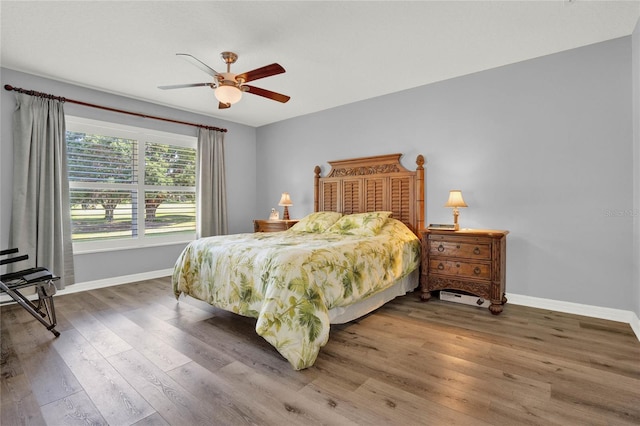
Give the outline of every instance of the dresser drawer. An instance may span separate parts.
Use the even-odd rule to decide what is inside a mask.
[[[436,258],[429,258],[429,274],[440,274],[463,277],[490,280],[491,278],[491,263],[473,262],[469,262],[458,260],[448,260]]]
[[[467,258],[472,259],[487,260],[491,259],[491,240],[481,239],[480,238],[475,241],[467,239],[454,239],[450,237],[445,240],[439,236],[429,236],[429,256],[446,256],[460,258]]]
[[[296,224],[299,220],[263,220],[255,219],[254,222],[254,232],[273,232],[284,231]]]

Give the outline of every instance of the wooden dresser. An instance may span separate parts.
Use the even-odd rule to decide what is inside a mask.
[[[298,220],[265,220],[256,219],[254,222],[254,232],[272,232],[283,231],[288,229],[298,222]]]
[[[420,282],[422,291],[421,298],[426,301],[430,299],[432,290],[453,289],[463,291],[483,298],[492,302],[488,309],[495,315],[499,314],[507,300],[505,296],[506,248],[506,237],[509,231],[499,230],[466,229],[457,231],[435,230],[422,230],[422,258]]]

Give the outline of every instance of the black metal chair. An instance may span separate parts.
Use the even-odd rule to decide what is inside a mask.
[[[15,272],[7,273],[0,276],[0,293],[6,293],[16,302],[40,322],[57,337],[61,334],[54,328],[57,324],[56,319],[53,297],[56,293],[56,288],[54,282],[60,279],[47,269],[42,267],[35,267]],[[27,288],[34,286],[38,297],[36,305],[20,292],[21,290]],[[28,259],[28,255],[20,255],[0,260],[0,265],[17,262]],[[13,248],[0,251],[0,256],[8,256],[19,252],[18,248]]]

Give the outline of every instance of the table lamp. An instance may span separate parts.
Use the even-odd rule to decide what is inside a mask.
[[[453,208],[454,226],[455,231],[459,230],[459,226],[458,221],[459,212],[458,208],[463,207],[468,207],[464,201],[462,195],[461,190],[451,190],[449,196],[447,203],[443,206]]]
[[[283,206],[284,207],[283,216],[283,220],[288,220],[290,219],[288,209],[288,207],[293,205],[290,196],[288,192],[283,192],[281,198],[279,202],[279,206]]]

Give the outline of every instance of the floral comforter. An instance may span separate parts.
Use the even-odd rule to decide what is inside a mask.
[[[400,221],[389,219],[378,234],[372,237],[288,231],[268,233],[238,234],[205,238],[194,241],[188,245],[177,260],[172,279],[174,292],[177,298],[183,293],[207,302],[214,306],[242,315],[257,318],[256,332],[272,345],[298,370],[312,366],[320,349],[328,340],[330,326],[328,312],[331,308],[349,305],[385,289],[418,267],[420,260],[420,244],[418,238]]]

